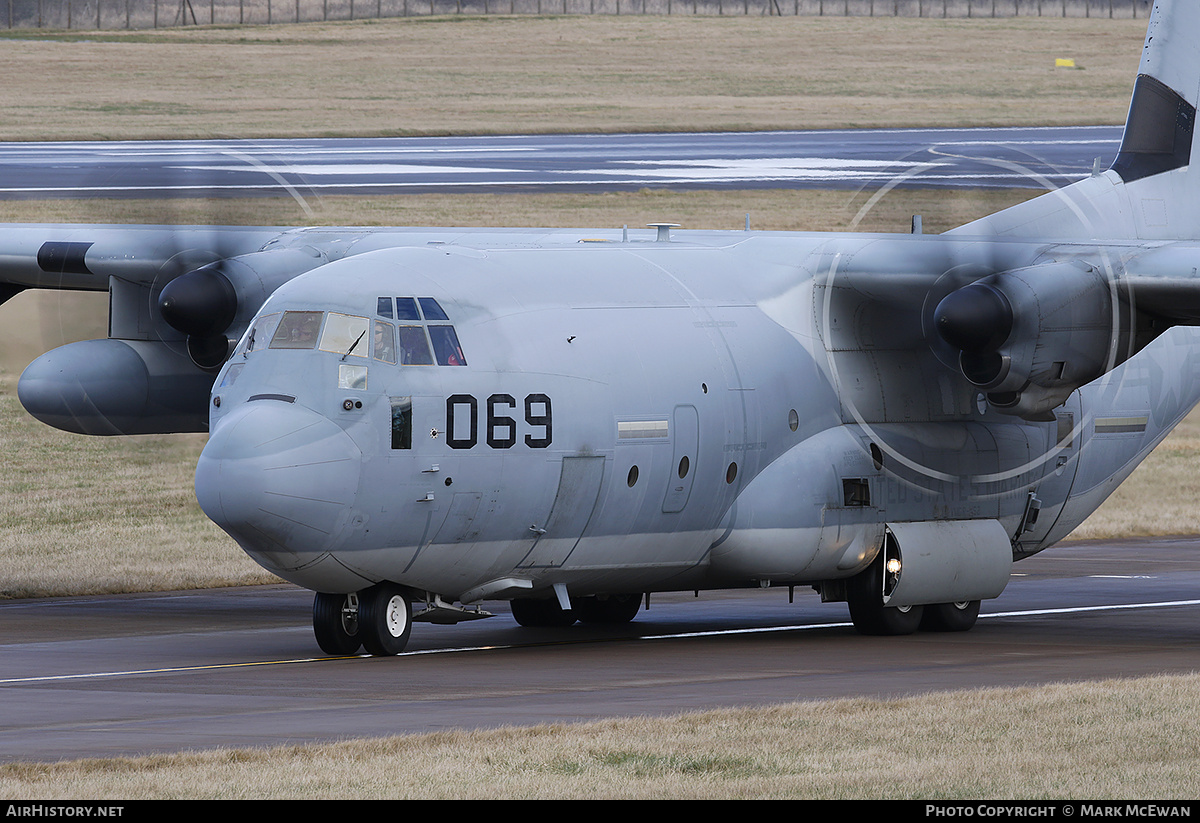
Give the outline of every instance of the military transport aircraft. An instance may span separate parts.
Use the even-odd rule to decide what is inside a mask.
[[[19,379],[19,399],[32,415],[53,426],[85,434],[210,432],[195,475],[199,504],[258,564],[315,593],[312,622],[325,653],[391,655],[404,650],[413,622],[449,623],[486,617],[485,602],[509,599],[515,619],[526,627],[631,621],[648,592],[809,585],[827,601],[847,601],[857,629],[874,634],[967,630],[1010,578],[1012,564],[1059,541],[1094,510],[1200,398],[1200,293],[1200,163],[1191,163],[1200,71],[1200,3],[1164,0],[1155,3],[1119,155],[1110,170],[941,235],[690,232],[662,223],[645,230],[310,229],[13,225],[0,227],[0,297],[28,288],[108,290],[110,337],[57,348],[34,361]]]

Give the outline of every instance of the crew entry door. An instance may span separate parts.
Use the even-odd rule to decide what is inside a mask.
[[[559,484],[552,508],[544,524],[533,523],[530,527],[536,535],[535,541],[526,557],[518,564],[518,568],[544,568],[561,566],[571,554],[591,519],[599,498],[604,472],[605,456],[574,457],[563,457]]]

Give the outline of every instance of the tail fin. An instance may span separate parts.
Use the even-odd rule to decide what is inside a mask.
[[[1200,3],[1174,0],[1160,0],[1153,9],[1120,150],[1112,168],[1126,184],[1191,165],[1197,99],[1200,94]]]
[[[1154,4],[1119,153],[1110,170],[951,231],[955,234],[977,234],[1021,237],[1042,236],[1082,239],[1200,239],[1200,158],[1193,155],[1200,148],[1193,139],[1197,107],[1200,102],[1200,3],[1195,0],[1157,0]]]

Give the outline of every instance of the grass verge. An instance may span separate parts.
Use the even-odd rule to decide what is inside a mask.
[[[1021,18],[988,19],[531,16],[415,18],[272,26],[184,28],[151,32],[0,32],[0,75],[10,78],[0,99],[0,140],[291,137],[489,133],[737,130],[938,126],[1116,124],[1124,119],[1146,29],[1145,20]],[[1055,68],[1058,57],[1074,57],[1081,70]]]
[[[615,719],[591,723],[434,734],[260,750],[240,749],[43,764],[0,764],[0,797],[28,799],[493,799],[835,799],[858,798],[943,800],[1060,799],[1190,800],[1200,794],[1200,752],[1193,742],[1200,736],[1200,675],[967,691],[886,700],[850,699],[698,713],[668,718]]]

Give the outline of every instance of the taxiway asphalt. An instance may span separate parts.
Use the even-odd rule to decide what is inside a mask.
[[[752,706],[851,696],[893,696],[949,690],[1190,672],[1200,669],[1200,538],[1162,538],[1065,544],[1018,564],[1004,595],[985,604],[979,623],[970,633],[877,638],[856,635],[843,604],[822,604],[812,591],[797,589],[792,604],[785,589],[658,595],[631,625],[616,628],[522,629],[498,603],[494,618],[455,626],[415,625],[409,651],[395,658],[326,658],[311,637],[309,592],[286,585],[226,590],[0,602],[0,762],[96,757],[226,746],[264,746],[444,730],[591,720],[610,716],[661,715],[726,706]]]

